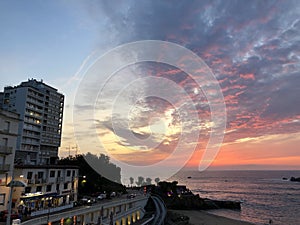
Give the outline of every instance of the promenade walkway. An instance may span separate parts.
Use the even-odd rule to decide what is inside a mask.
[[[27,221],[22,222],[22,225],[39,225],[46,224],[49,222],[53,222],[53,224],[58,224],[56,222],[60,221],[65,218],[69,218],[73,220],[76,220],[76,224],[80,224],[94,223],[96,225],[101,212],[103,215],[103,224],[109,224],[110,220],[110,215],[113,214],[113,218],[114,224],[120,225],[125,223],[124,221],[133,223],[137,221],[142,218],[145,212],[143,207],[146,205],[149,196],[141,195],[131,199],[124,197],[116,199],[103,201],[96,203],[90,206],[75,207],[71,209],[53,213],[49,215],[38,216]]]

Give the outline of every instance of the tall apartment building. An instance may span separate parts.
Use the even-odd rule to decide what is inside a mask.
[[[62,122],[63,116],[64,96],[54,88],[40,81],[33,79],[28,80],[15,87],[10,86],[4,88],[4,92],[0,94],[0,99],[2,99],[2,109],[20,114],[20,118],[17,142],[16,148],[15,163],[19,165],[41,165],[54,164],[58,157],[58,151],[61,141]]]
[[[9,187],[6,185],[11,181],[12,177],[12,173],[15,150],[18,133],[19,115],[15,113],[4,111],[0,109],[0,211],[7,209],[7,205],[9,197]]]

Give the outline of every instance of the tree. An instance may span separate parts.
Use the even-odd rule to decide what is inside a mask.
[[[146,178],[146,183],[144,184],[148,185],[151,185],[152,179],[150,178]]]
[[[88,153],[84,155],[84,158],[88,161],[90,166],[97,171],[103,176],[106,177],[115,182],[121,183],[121,168],[110,162],[110,158],[107,156],[103,154],[102,154],[98,157],[99,156],[89,153]]]
[[[134,182],[134,178],[132,177],[128,178],[130,179],[130,182],[131,186],[132,186]]]
[[[118,182],[114,182],[105,178],[104,175],[106,174],[99,174],[91,167],[90,162],[96,163],[103,169],[109,170],[113,175],[115,181],[120,181],[121,177],[120,172],[120,168],[110,162],[109,161],[109,157],[105,157],[105,155],[99,157],[90,153],[87,154],[87,155],[79,155],[66,157],[59,160],[57,164],[66,165],[72,165],[77,166],[79,170],[79,175],[78,192],[81,196],[87,194],[89,195],[93,193],[107,191],[105,192],[118,191],[125,191],[124,186]],[[85,157],[88,155],[89,162],[88,164]]]
[[[156,179],[155,177],[155,181],[158,186],[159,181],[160,183],[160,178],[158,176]]]
[[[138,181],[136,181],[137,186],[142,186],[142,185],[144,182],[144,177],[140,176],[138,177]]]

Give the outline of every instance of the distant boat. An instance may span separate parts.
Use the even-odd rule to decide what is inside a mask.
[[[186,178],[190,179],[193,177],[189,176]]]

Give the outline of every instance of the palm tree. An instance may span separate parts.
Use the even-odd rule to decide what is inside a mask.
[[[134,182],[134,178],[132,177],[128,178],[130,179],[131,188]]]
[[[144,183],[144,177],[140,176],[138,177],[138,181],[136,181],[136,183],[139,187],[140,186]]]
[[[158,176],[156,179],[155,177],[155,181],[158,186],[159,181],[160,183],[160,178]]]
[[[150,178],[146,178],[146,185],[151,185],[152,179]]]

